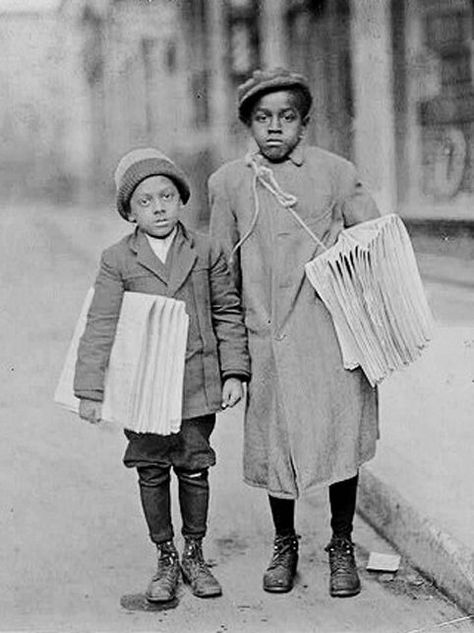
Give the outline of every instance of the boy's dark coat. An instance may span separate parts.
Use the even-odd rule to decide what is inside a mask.
[[[223,255],[213,246],[207,237],[186,229],[182,224],[178,224],[178,231],[164,265],[153,252],[145,235],[138,230],[104,251],[96,281],[94,297],[89,313],[86,329],[80,343],[74,385],[75,395],[101,401],[103,397],[104,378],[114,337],[124,291],[161,295],[185,301],[189,319],[189,327],[184,380],[183,419],[191,418],[220,410],[221,400],[221,378],[232,376],[249,377],[249,364],[246,334],[241,312],[240,302]]]

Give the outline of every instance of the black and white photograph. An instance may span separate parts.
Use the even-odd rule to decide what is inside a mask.
[[[474,633],[474,0],[0,0],[0,334],[1,338],[0,547],[0,633]]]

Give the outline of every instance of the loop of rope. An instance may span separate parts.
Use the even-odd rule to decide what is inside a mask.
[[[260,206],[257,189],[257,177],[254,173],[252,184],[252,188],[255,206],[255,210],[253,218],[249,228],[240,240],[236,243],[231,252],[229,259],[229,264],[232,265],[233,263],[235,254],[250,236],[255,228],[260,211]]]
[[[255,207],[255,212],[249,228],[244,235],[236,244],[232,250],[229,260],[231,264],[236,253],[250,236],[254,230],[260,211],[260,205],[257,188],[257,181],[266,188],[277,200],[281,206],[291,213],[294,218],[313,240],[317,244],[325,250],[328,250],[324,243],[316,236],[293,208],[297,204],[298,200],[296,196],[283,190],[277,181],[271,168],[258,163],[254,156],[250,153],[245,156],[246,164],[253,168],[254,175],[252,185],[252,189]]]

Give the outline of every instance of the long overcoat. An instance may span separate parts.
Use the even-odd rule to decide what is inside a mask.
[[[362,463],[373,457],[378,434],[377,391],[370,386],[361,369],[350,371],[343,368],[342,359],[332,320],[326,308],[304,275],[304,265],[320,252],[320,248],[276,197],[258,182],[255,193],[252,168],[243,159],[227,163],[211,176],[209,183],[211,211],[211,235],[220,241],[229,257],[235,244],[255,225],[235,255],[233,269],[236,281],[241,290],[246,325],[248,329],[252,376],[249,386],[244,435],[244,479],[248,484],[266,488],[274,497],[295,498],[302,492],[353,477]],[[263,163],[270,166],[281,189],[297,197],[296,212],[327,247],[332,246],[343,228],[377,217],[379,213],[373,201],[358,180],[354,166],[343,158],[315,147],[304,147],[301,143],[283,163]],[[255,223],[256,193],[258,197],[259,212]]]
[[[89,312],[85,331],[79,345],[74,385],[75,396],[99,401],[103,399],[105,373],[113,342],[124,291],[162,295],[184,301],[189,319],[183,390],[183,418],[188,419],[213,413],[221,409],[221,380],[234,375],[247,381],[249,374],[249,363],[247,341],[240,301],[224,256],[208,237],[185,228],[182,224],[178,224],[178,230],[169,251],[165,265],[156,256],[144,234],[139,229],[104,251],[96,281],[94,296]]]

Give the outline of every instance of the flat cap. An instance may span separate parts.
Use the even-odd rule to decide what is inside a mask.
[[[252,107],[257,99],[267,93],[283,89],[287,89],[298,88],[305,99],[305,108],[304,117],[309,112],[312,102],[312,97],[308,82],[303,75],[288,70],[283,68],[276,68],[268,70],[255,70],[250,78],[238,87],[238,111],[240,120],[246,123],[249,119]]]

